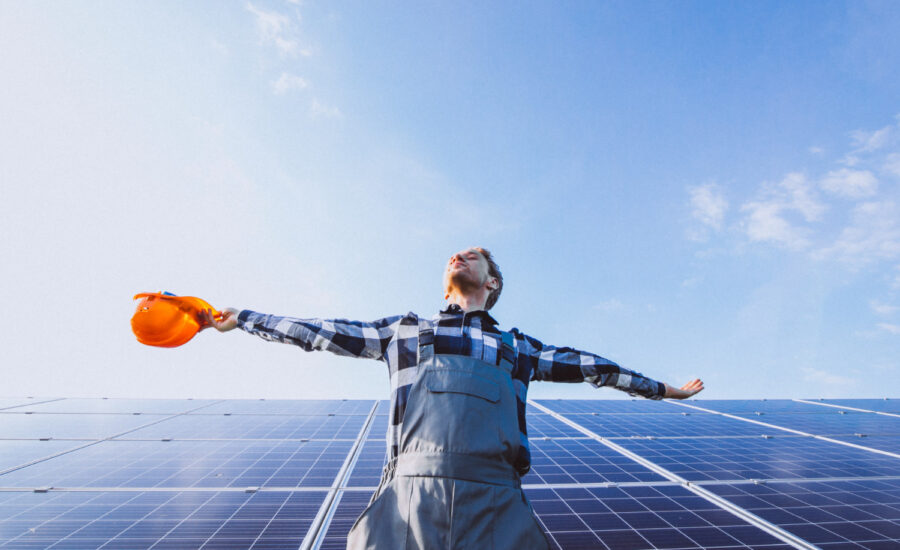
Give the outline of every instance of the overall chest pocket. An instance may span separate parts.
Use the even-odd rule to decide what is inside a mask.
[[[426,375],[425,385],[429,392],[439,394],[449,393],[467,395],[477,397],[491,403],[497,403],[500,398],[500,389],[497,383],[484,377],[469,372],[446,369],[429,371]]]

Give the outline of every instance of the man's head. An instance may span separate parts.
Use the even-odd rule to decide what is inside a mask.
[[[493,259],[489,251],[480,247],[473,247],[454,254],[448,261],[444,275],[445,299],[450,297],[454,291],[466,294],[486,294],[484,309],[489,311],[497,301],[502,290],[503,284],[503,278],[498,265]]]

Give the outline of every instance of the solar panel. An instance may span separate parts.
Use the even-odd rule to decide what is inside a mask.
[[[0,548],[243,548],[288,549],[344,548],[347,533],[379,484],[386,457],[385,435],[389,418],[388,401],[23,399],[9,398],[0,401]],[[805,548],[897,548],[900,538],[900,418],[850,409],[889,408],[898,401],[865,400],[820,404],[786,400],[658,402],[640,400],[592,401],[544,400],[528,404],[528,422],[532,448],[532,470],[522,480],[540,523],[556,549],[649,549],[678,548],[760,549]]]
[[[0,538],[3,549],[67,548],[83,550],[87,548],[122,549],[165,548],[182,550],[203,548],[298,548],[311,524],[325,496],[325,492],[287,492],[253,493],[212,491],[208,492],[114,492],[0,493]]]

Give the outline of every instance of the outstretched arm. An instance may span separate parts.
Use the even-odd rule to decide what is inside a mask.
[[[297,345],[307,351],[322,350],[345,356],[383,360],[385,352],[396,331],[402,316],[391,317],[371,322],[353,321],[342,319],[301,319],[263,314],[247,310],[239,311],[232,308],[224,310],[219,320],[214,319],[210,312],[206,312],[206,321],[222,333],[238,328],[267,340]]]
[[[664,398],[685,399],[703,390],[703,383],[699,379],[689,382],[680,388],[676,388],[620,366],[616,363],[598,355],[571,348],[545,345],[540,342],[513,329],[520,358],[531,362],[531,379],[558,382],[588,382],[597,387],[611,387],[650,399],[660,399]]]

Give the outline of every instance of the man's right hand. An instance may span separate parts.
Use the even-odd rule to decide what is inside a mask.
[[[237,327],[239,310],[232,308],[226,308],[220,312],[221,316],[217,319],[213,317],[212,310],[207,310],[202,312],[202,315],[207,324],[215,328],[221,332],[227,332]]]

